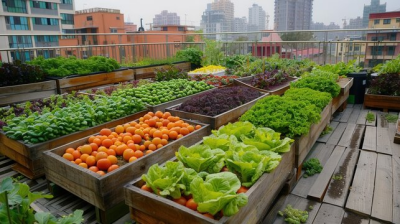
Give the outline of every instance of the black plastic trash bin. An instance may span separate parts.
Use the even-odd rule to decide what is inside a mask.
[[[363,104],[367,81],[367,72],[360,72],[356,73],[350,73],[346,76],[353,78],[353,85],[350,90],[348,101],[348,103],[357,104]]]

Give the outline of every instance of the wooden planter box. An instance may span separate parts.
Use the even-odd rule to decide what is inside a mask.
[[[75,148],[81,145],[86,144],[88,140],[88,136],[79,140],[72,142],[49,151],[45,152],[43,160],[47,179],[100,209],[106,211],[110,209],[124,201],[124,197],[123,186],[132,180],[139,177],[146,172],[151,165],[158,163],[163,163],[175,155],[175,153],[181,145],[189,146],[201,140],[205,136],[209,135],[211,131],[209,125],[187,121],[187,122],[195,125],[199,124],[203,127],[192,133],[172,142],[148,155],[138,159],[134,162],[128,163],[122,166],[118,169],[103,176],[101,176],[87,169],[78,166],[64,159],[62,156],[67,148],[71,147]]]
[[[338,83],[341,88],[340,94],[332,100],[332,109],[331,113],[332,117],[333,115],[336,111],[340,109],[341,111],[345,109],[345,107],[347,100],[349,96],[350,89],[353,85],[353,78],[340,78],[339,82]],[[344,105],[343,107],[340,106]]]
[[[198,114],[181,111],[176,109],[177,107],[181,105],[181,104],[168,108],[166,110],[182,118],[199,121],[203,123],[210,124],[211,128],[213,129],[217,129],[222,126],[230,122],[234,122],[235,121],[248,110],[259,100],[270,95],[267,93],[260,93],[263,94],[259,97],[247,103],[235,108],[223,113],[213,117],[205,115]]]
[[[126,81],[133,80],[134,78],[134,71],[130,69],[122,69],[107,73],[102,73],[86,75],[78,76],[68,77],[57,79],[55,79],[57,83],[58,93],[62,93],[81,90],[90,88],[109,84],[113,84]]]
[[[310,131],[307,135],[303,135],[300,137],[295,138],[295,153],[296,155],[295,166],[301,173],[301,166],[304,160],[310,151],[312,147],[320,136],[323,131],[328,124],[329,124],[331,116],[331,112],[332,102],[330,102],[324,109],[321,113],[321,119],[319,123],[311,125]]]
[[[13,140],[7,137],[4,132],[0,131],[0,153],[8,157],[16,162],[13,169],[27,177],[31,179],[35,179],[44,175],[44,169],[42,157],[42,152],[49,150],[54,148],[96,133],[105,128],[111,128],[121,124],[126,123],[139,118],[145,115],[148,111],[137,112],[139,113],[134,114],[118,119],[90,128],[86,130],[77,132],[57,138],[44,142],[36,144],[27,144],[22,141]]]
[[[396,133],[394,137],[394,143],[399,144],[400,144],[400,117],[399,120],[397,122],[396,129]]]
[[[235,83],[249,87],[257,90],[261,92],[265,92],[270,94],[271,95],[283,95],[290,87],[290,83],[298,80],[298,78],[290,77],[288,81],[278,86],[272,88],[268,90],[262,89],[257,88],[251,85],[251,80],[252,80],[254,76],[248,76],[250,77],[238,78],[240,79],[235,79]]]
[[[135,80],[154,78],[155,78],[155,74],[156,70],[169,67],[169,65],[158,65],[154,66],[136,67],[134,67],[130,68],[134,71],[135,75]],[[191,66],[190,62],[180,62],[176,63],[173,63],[174,67],[181,69],[187,72],[191,70]]]
[[[147,108],[151,111],[153,112],[160,111],[164,112],[167,108],[180,104],[193,97],[204,93],[210,91],[214,90],[216,88],[213,88],[202,92],[196,93],[195,94],[180,98],[164,103],[156,105],[147,105]]]
[[[379,95],[369,94],[367,88],[364,98],[364,107],[368,107],[375,108],[383,109],[384,112],[386,112],[390,109],[395,110],[400,110],[400,96],[395,96]]]
[[[25,84],[12,86],[0,87],[0,106],[8,105],[9,104],[32,100],[49,97],[49,96],[57,93],[57,85],[55,80],[51,80],[49,81],[39,82],[35,83]]]
[[[257,182],[247,191],[248,201],[247,205],[241,208],[237,214],[231,217],[223,217],[219,220],[213,220],[206,217],[201,214],[176,203],[170,200],[149,192],[139,189],[146,183],[139,178],[125,186],[125,202],[130,208],[132,219],[139,223],[160,223],[169,224],[206,223],[247,223],[245,224],[259,223],[266,214],[281,190],[290,174],[294,169],[294,144],[292,144],[290,152],[283,154],[282,159],[279,165],[273,172],[263,174]]]

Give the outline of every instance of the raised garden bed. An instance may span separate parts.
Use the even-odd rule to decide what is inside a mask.
[[[394,143],[399,144],[400,144],[400,116],[397,122],[396,129],[396,133],[394,139]]]
[[[289,80],[279,85],[271,87],[271,88],[267,90],[258,88],[251,85],[252,79],[255,77],[251,76],[248,76],[250,77],[245,77],[237,79],[235,79],[235,83],[246,86],[252,88],[253,88],[261,92],[265,92],[270,94],[271,95],[283,95],[287,89],[288,90],[290,87],[290,83],[297,80],[298,78],[293,77],[289,77]]]
[[[14,103],[49,97],[51,95],[57,93],[57,86],[56,81],[52,80],[40,82],[35,83],[25,84],[10,86],[0,87],[0,106],[2,106]]]
[[[131,68],[134,72],[134,74],[135,80],[144,79],[155,78],[155,72],[160,69],[165,68],[163,69],[167,69],[169,65],[150,65],[152,66],[135,67],[131,67]],[[173,63],[174,67],[175,67],[184,71],[190,71],[191,67],[191,66],[190,62],[176,62],[178,63]]]
[[[139,178],[125,186],[125,202],[130,208],[131,214],[131,218],[140,223],[145,223],[186,224],[190,219],[190,223],[258,223],[266,214],[281,190],[294,167],[294,144],[292,144],[290,152],[283,154],[281,162],[275,170],[270,173],[265,173],[258,180],[246,193],[248,197],[248,201],[247,205],[239,209],[238,213],[231,217],[223,217],[219,220],[215,220],[208,218],[201,214],[167,199],[141,189],[145,182]]]
[[[311,125],[310,131],[307,135],[303,135],[300,137],[295,138],[295,152],[296,156],[295,163],[295,167],[298,168],[298,174],[302,173],[301,172],[301,167],[304,160],[310,151],[312,147],[320,136],[323,131],[330,121],[331,115],[332,106],[332,102],[330,102],[324,109],[321,113],[321,119],[319,123]],[[299,174],[298,177],[299,179]]]
[[[147,111],[143,111],[118,119],[87,129],[83,131],[77,132],[57,138],[44,142],[36,144],[27,144],[22,141],[13,140],[7,137],[4,132],[0,131],[0,153],[17,162],[16,163],[13,168],[13,169],[31,179],[35,179],[44,175],[44,169],[42,157],[42,152],[49,150],[87,136],[91,135],[100,131],[101,129],[114,127],[119,124],[124,123],[137,119],[147,113]]]
[[[332,110],[331,115],[333,116],[334,113],[339,110],[344,110],[347,104],[347,100],[349,96],[350,90],[350,89],[353,85],[353,78],[340,78],[338,82],[338,84],[341,88],[340,94],[332,100]]]
[[[182,118],[199,121],[203,123],[210,124],[211,128],[216,129],[230,122],[234,122],[235,121],[243,114],[253,106],[258,100],[268,96],[270,94],[266,93],[259,93],[263,95],[251,101],[240,106],[223,113],[213,117],[205,115],[186,112],[185,111],[177,110],[177,107],[181,106],[180,105],[180,104],[167,108],[166,111],[168,111]]]
[[[116,206],[120,205],[124,200],[123,186],[133,179],[138,177],[148,170],[150,166],[156,163],[162,163],[173,157],[175,153],[181,145],[189,146],[201,140],[203,136],[209,135],[211,131],[210,126],[194,122],[185,121],[193,125],[201,124],[201,128],[177,140],[172,141],[166,145],[147,155],[138,159],[134,162],[128,163],[111,172],[101,176],[89,170],[76,165],[67,160],[62,157],[67,148],[75,148],[84,144],[87,144],[88,136],[79,140],[72,142],[49,151],[45,152],[43,160],[47,179],[70,192],[81,198],[104,212],[111,211]],[[118,217],[110,213],[110,217],[102,217],[106,219],[101,222],[109,222]]]
[[[130,69],[125,68],[117,70],[107,73],[97,73],[85,75],[70,76],[62,78],[60,77],[52,77],[57,83],[58,93],[62,93],[81,90],[99,86],[118,83],[128,81],[134,79],[134,71]]]
[[[375,108],[383,109],[384,112],[386,112],[390,109],[395,110],[400,110],[400,96],[399,96],[377,95],[369,93],[369,89],[367,89],[365,93],[364,102],[364,107],[368,107]]]

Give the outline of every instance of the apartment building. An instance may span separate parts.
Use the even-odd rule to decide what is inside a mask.
[[[312,20],[313,0],[275,0],[275,19],[274,24],[275,30],[281,31],[292,30],[309,30]]]
[[[366,51],[365,65],[369,67],[373,67],[378,64],[393,59],[400,54],[400,44],[396,43],[378,43],[381,41],[400,41],[400,32],[397,30],[385,30],[378,33],[373,31],[367,33],[367,41],[376,41],[376,43],[368,43]],[[371,13],[369,16],[369,21],[368,28],[400,28],[400,11],[391,11],[393,12],[375,13]]]
[[[256,31],[265,30],[266,17],[266,13],[261,6],[257,5],[258,4],[253,4],[251,8],[249,8],[249,21],[248,23],[249,27],[249,31]]]
[[[1,58],[6,61],[19,60],[26,61],[40,55],[46,58],[60,55],[60,52],[55,50],[43,50],[36,52],[25,50],[23,48],[38,47],[54,47],[62,45],[63,40],[60,36],[64,33],[74,33],[74,0],[45,0],[41,1],[25,0],[2,0],[0,7],[0,33],[9,34],[0,38],[0,48],[5,49],[11,48],[19,51],[13,51],[9,53],[5,52],[1,52]]]
[[[367,28],[369,24],[369,15],[372,13],[381,13],[386,12],[386,8],[387,4],[386,3],[382,4],[380,4],[380,0],[371,0],[371,1],[370,5],[364,5],[363,14],[362,26],[363,28]]]
[[[180,25],[180,17],[176,14],[178,13],[168,12],[167,10],[163,10],[160,14],[156,14],[154,18],[153,19],[153,26],[170,25]]]

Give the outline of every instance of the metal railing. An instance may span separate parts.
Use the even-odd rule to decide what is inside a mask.
[[[303,59],[307,58],[319,64],[334,63],[341,61],[346,62],[354,60],[362,66],[369,67],[386,60],[393,59],[400,53],[400,38],[393,41],[393,33],[400,33],[400,27],[391,29],[371,29],[337,30],[286,31],[264,31],[240,33],[176,33],[170,32],[146,33],[86,33],[72,34],[73,39],[65,39],[75,43],[74,46],[41,47],[21,48],[5,48],[0,50],[3,61],[10,62],[16,59],[27,61],[38,56],[52,55],[65,57],[73,55],[79,58],[84,58],[99,55],[113,58],[120,62],[135,62],[144,58],[163,59],[174,56],[177,51],[192,47],[196,47],[204,51],[207,43],[204,39],[215,39],[220,40],[218,46],[225,55],[250,54],[256,57],[269,57],[275,54],[279,54],[281,58]],[[288,38],[305,35],[312,36],[312,40],[284,41],[275,39],[277,35]],[[383,36],[383,40],[371,41],[371,36]],[[7,34],[0,34],[0,42],[6,39]],[[60,35],[60,43],[64,40],[61,37],[72,36],[68,35]],[[337,35],[334,41],[328,37]],[[345,36],[345,40],[338,40],[341,36]],[[345,35],[350,32],[351,36]]]

